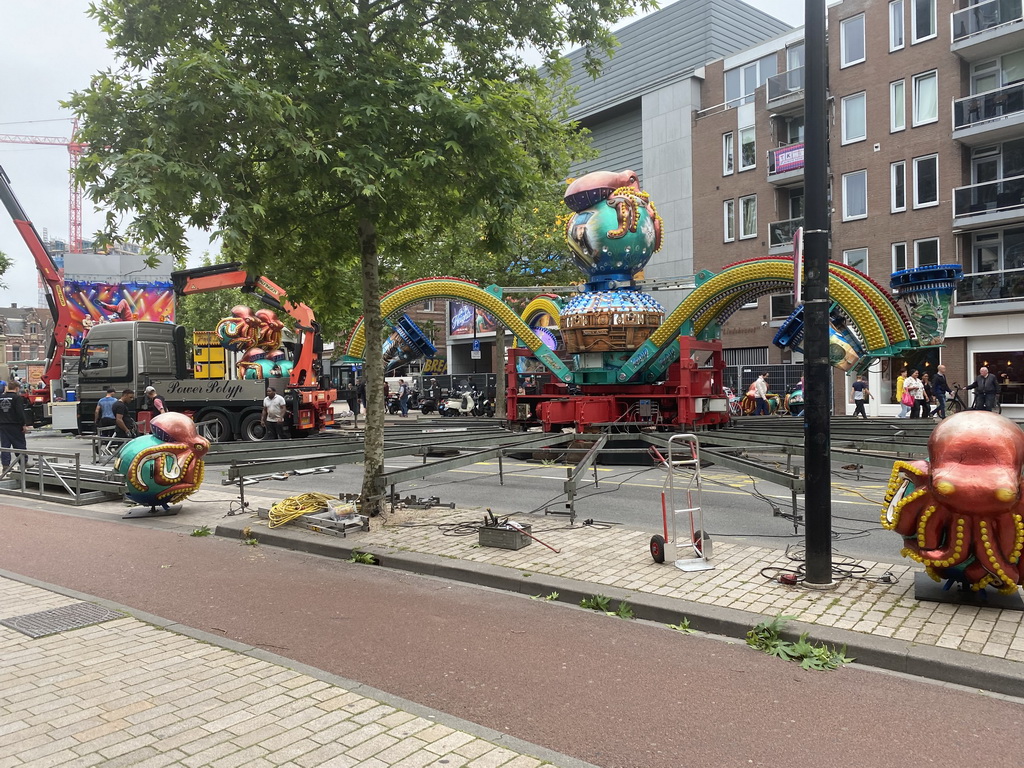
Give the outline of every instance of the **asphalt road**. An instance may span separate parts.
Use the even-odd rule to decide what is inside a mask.
[[[255,645],[606,768],[649,766],[767,766],[771,768],[898,767],[923,764],[1009,766],[1020,763],[1024,703],[850,666],[831,672],[809,672],[736,643],[699,635],[685,635],[655,624],[623,620],[575,608],[439,580],[215,538],[201,538],[135,525],[0,505],[0,568],[102,597],[225,637]]]

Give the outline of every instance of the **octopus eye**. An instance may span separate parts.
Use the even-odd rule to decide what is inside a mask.
[[[998,488],[995,492],[996,499],[1002,502],[1009,502],[1015,500],[1018,494],[1011,488]]]
[[[955,492],[955,487],[951,482],[943,480],[935,483],[934,488],[938,493],[944,496],[949,496]]]

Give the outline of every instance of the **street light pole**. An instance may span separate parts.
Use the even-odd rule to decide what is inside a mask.
[[[830,434],[831,366],[829,360],[829,299],[828,280],[830,205],[828,193],[827,88],[826,0],[805,0],[805,192],[804,264],[805,438],[805,583],[811,586],[831,585],[831,487]]]

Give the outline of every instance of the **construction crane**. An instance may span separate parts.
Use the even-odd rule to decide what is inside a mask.
[[[82,253],[82,191],[76,182],[75,175],[81,156],[87,145],[77,140],[79,120],[74,118],[70,138],[42,136],[0,134],[0,143],[11,143],[66,146],[69,153],[70,165],[69,188],[69,241],[68,245],[70,253]]]

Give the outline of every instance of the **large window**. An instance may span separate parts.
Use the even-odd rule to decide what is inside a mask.
[[[906,163],[902,160],[891,164],[891,213],[901,212],[906,210]]]
[[[905,43],[904,34],[904,0],[893,0],[889,4],[889,52],[904,48]]]
[[[892,259],[892,271],[895,272],[907,269],[907,242],[900,242],[898,243],[893,243],[891,247]]]
[[[842,175],[843,204],[843,220],[849,220],[867,218],[867,171],[863,170]]]
[[[917,126],[938,121],[938,102],[937,71],[932,71],[927,73],[920,74],[913,77],[913,125]]]
[[[935,37],[937,33],[936,14],[936,0],[912,0],[911,11],[912,43],[916,44]]]
[[[930,155],[914,159],[914,208],[930,207],[938,205],[938,155]]]
[[[756,194],[739,198],[740,205],[741,229],[740,239],[745,239],[752,238],[757,236],[757,199]]]
[[[868,248],[857,248],[843,251],[843,260],[845,264],[858,270],[866,274],[868,273]]]
[[[846,67],[865,61],[865,32],[864,15],[861,14],[852,18],[843,20],[840,26],[841,48],[841,67]]]
[[[890,83],[890,132],[896,132],[906,129],[906,119],[905,108],[906,104],[905,91],[905,80],[899,80],[894,82]]]
[[[728,132],[723,135],[723,175],[729,175],[733,173],[734,167],[734,136],[732,132]]]
[[[756,129],[752,125],[751,127],[743,128],[739,130],[740,152],[740,160],[739,171],[749,170],[756,167]]]
[[[731,242],[735,240],[735,201],[731,199],[723,202],[723,229],[725,242]]]
[[[773,320],[782,320],[787,319],[794,309],[793,296],[792,292],[791,293],[775,294],[770,297],[770,315]]]
[[[777,73],[777,54],[772,53],[754,62],[728,70],[724,73],[725,83],[725,96],[727,105],[733,107],[753,101],[755,90],[769,78]]]
[[[915,257],[915,266],[931,266],[939,264],[939,241],[937,237],[928,239],[918,240],[914,242]]]
[[[846,144],[866,140],[866,97],[865,93],[861,93],[842,98],[842,143]]]

